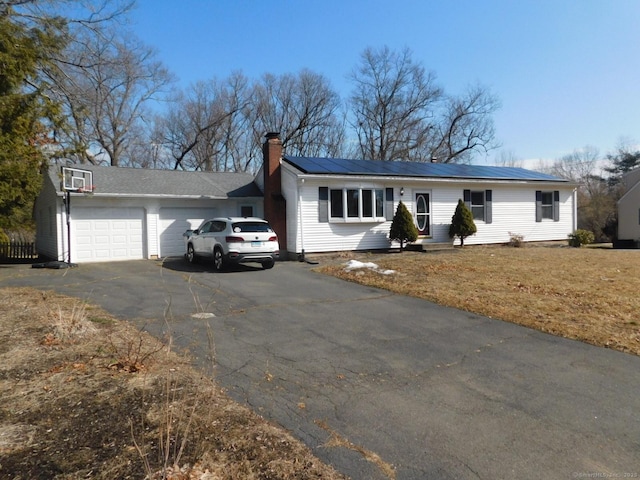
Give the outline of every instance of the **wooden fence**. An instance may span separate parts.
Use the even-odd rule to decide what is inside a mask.
[[[10,243],[0,243],[0,262],[2,261],[29,260],[39,258],[35,247],[35,243],[31,242],[12,242]]]

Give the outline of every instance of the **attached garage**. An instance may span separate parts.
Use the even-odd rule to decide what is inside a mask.
[[[185,247],[183,237],[183,233],[189,229],[196,229],[205,219],[212,218],[218,215],[215,208],[176,208],[166,207],[160,209],[159,218],[159,232],[160,256],[164,257],[171,256],[179,256],[185,254]]]
[[[104,208],[86,207],[80,207],[72,209],[71,224],[71,257],[76,262],[94,262],[144,259],[144,212],[143,208],[121,207]]]
[[[263,215],[263,196],[251,173],[177,171],[86,165],[69,167],[52,166],[45,176],[42,189],[36,201],[35,213],[37,226],[36,245],[39,255],[54,260],[82,263],[163,258],[184,255],[183,234],[185,230],[197,228],[203,220],[216,216],[237,216],[249,208],[258,216]],[[63,188],[68,180],[65,175],[70,171],[90,172],[89,180],[92,184],[92,194]],[[70,199],[69,223],[70,231],[67,230],[67,195]]]

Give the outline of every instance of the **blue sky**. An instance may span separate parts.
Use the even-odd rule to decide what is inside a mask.
[[[598,147],[603,155],[613,150],[622,138],[640,142],[640,0],[486,0],[383,0],[137,0],[131,28],[145,43],[156,48],[159,58],[179,78],[181,86],[215,77],[222,78],[237,70],[254,79],[265,73],[295,73],[306,67],[327,77],[340,95],[346,98],[351,88],[347,78],[365,48],[387,46],[395,50],[411,48],[413,59],[436,74],[439,84],[450,94],[462,92],[468,84],[481,83],[501,99],[502,107],[494,116],[498,140],[504,149],[522,160],[554,159],[588,145]],[[491,163],[500,150],[477,160]]]

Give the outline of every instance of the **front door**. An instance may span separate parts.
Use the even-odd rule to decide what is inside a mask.
[[[416,193],[415,221],[420,236],[430,236],[430,193]]]

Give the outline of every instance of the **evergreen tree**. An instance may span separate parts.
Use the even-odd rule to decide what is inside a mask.
[[[4,15],[0,15],[0,215],[0,228],[29,227],[32,222],[33,203],[39,191],[42,179],[41,172],[46,160],[42,147],[49,142],[48,132],[55,122],[57,108],[39,88],[38,68],[44,63],[54,47],[56,36],[45,29],[28,28],[17,22],[12,22],[11,9]]]
[[[628,147],[621,146],[616,153],[607,155],[607,159],[611,165],[603,169],[610,174],[608,181],[610,187],[615,187],[619,185],[622,176],[628,172],[635,169],[640,168],[640,151],[634,151]],[[623,192],[621,191],[617,192],[618,196]]]
[[[400,201],[391,224],[389,238],[393,240],[400,242],[400,248],[402,252],[405,243],[410,243],[416,241],[418,237],[418,231],[413,221],[413,217],[402,201]]]
[[[465,238],[476,233],[477,228],[473,219],[473,215],[462,199],[459,199],[455,212],[452,218],[452,222],[449,228],[449,234],[450,238],[459,237],[461,247],[463,247]]]

